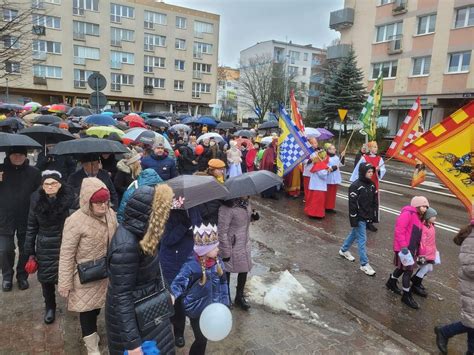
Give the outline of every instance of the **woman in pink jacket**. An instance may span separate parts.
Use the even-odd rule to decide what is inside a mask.
[[[414,309],[420,308],[413,298],[411,293],[410,284],[411,278],[413,273],[414,265],[403,265],[399,256],[399,252],[406,254],[410,253],[414,260],[416,260],[421,239],[422,233],[422,219],[426,211],[429,207],[429,203],[426,197],[420,196],[415,196],[411,201],[410,206],[404,206],[396,222],[394,236],[394,242],[393,246],[395,255],[394,262],[396,268],[389,278],[386,284],[387,288],[400,296],[402,292],[398,287],[397,282],[399,277],[403,275],[402,280],[403,289],[402,302]]]

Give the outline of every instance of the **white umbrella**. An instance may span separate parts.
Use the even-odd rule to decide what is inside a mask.
[[[266,145],[270,144],[272,141],[274,137],[270,136],[266,136],[268,137],[263,137],[260,142],[261,144]]]
[[[218,141],[224,141],[224,139],[218,133],[212,132],[208,132],[210,133],[206,133],[200,136],[197,140],[198,143],[205,139],[211,139],[211,138]]]
[[[176,132],[180,130],[183,130],[189,133],[192,130],[191,127],[184,124],[175,124],[169,128],[169,131]]]
[[[309,127],[305,127],[305,134],[307,138],[317,138],[321,136],[321,133],[315,128]]]
[[[128,139],[134,141],[144,132],[150,132],[154,133],[156,139],[160,137],[162,138],[164,143],[165,149],[171,152],[173,152],[173,150],[168,140],[162,135],[156,132],[142,128],[134,128],[127,130],[125,135],[121,138],[124,139]]]

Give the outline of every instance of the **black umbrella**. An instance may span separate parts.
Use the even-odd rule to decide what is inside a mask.
[[[88,116],[94,114],[88,108],[77,106],[78,107],[71,108],[67,113],[68,116],[74,116],[78,117],[83,116]]]
[[[279,125],[278,121],[267,121],[263,123],[257,128],[260,130],[267,129],[278,128],[279,126]]]
[[[59,143],[51,149],[50,154],[61,155],[84,154],[94,154],[109,153],[113,154],[118,153],[128,153],[129,151],[124,145],[120,143],[115,141],[95,138],[81,138],[83,139],[78,139]]]
[[[27,128],[20,131],[19,134],[27,136],[33,139],[44,146],[44,145],[49,144],[55,144],[61,142],[76,139],[68,131],[60,129],[56,127],[52,126],[32,126],[34,127]]]
[[[242,175],[230,178],[225,182],[225,186],[229,189],[229,194],[226,199],[238,198],[239,197],[255,195],[260,193],[272,187],[277,186],[282,184],[282,178],[270,171],[262,170],[260,171],[254,171],[242,174]]]
[[[3,113],[12,111],[19,111],[23,110],[24,106],[23,106],[16,104],[4,103],[0,103],[0,112]]]
[[[150,119],[146,120],[145,124],[150,126],[159,128],[162,127],[169,128],[170,126],[170,124],[166,121],[162,119],[156,118],[152,118],[154,119]]]
[[[122,113],[116,113],[112,115],[113,118],[119,120],[124,119],[122,118],[126,117],[126,114]]]
[[[41,149],[42,147],[38,142],[27,136],[23,135],[6,133],[0,133],[0,151],[5,151],[12,147],[25,147],[28,149]]]
[[[15,130],[15,131],[23,128],[24,127],[24,123],[19,119],[15,117],[10,117],[8,118],[0,121],[0,127],[9,127],[13,130]]]
[[[231,129],[235,128],[235,127],[234,123],[230,122],[226,122],[224,121],[219,123],[218,123],[216,127],[217,129],[221,129],[225,130],[227,129]]]
[[[79,124],[70,120],[67,121],[57,122],[56,122],[49,125],[49,126],[58,127],[63,123],[68,125],[68,128],[69,132],[73,133],[77,133],[81,131],[83,128],[84,127]]]
[[[249,130],[245,130],[244,128],[244,130],[240,130],[234,133],[235,136],[243,137],[248,138],[250,138],[256,135],[255,133]]]
[[[33,122],[33,123],[37,124],[48,125],[54,123],[60,122],[63,120],[57,116],[53,115],[41,115],[36,117],[35,118]]]
[[[214,177],[210,176],[182,175],[165,182],[173,189],[175,195],[173,203],[173,208],[180,209],[188,209],[213,200],[226,198],[228,194],[228,190],[224,185],[219,183]]]

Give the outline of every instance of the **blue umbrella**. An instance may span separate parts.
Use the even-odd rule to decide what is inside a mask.
[[[196,122],[196,123],[206,125],[215,127],[217,124],[214,118],[207,116],[201,116]]]
[[[109,115],[99,114],[94,114],[96,115],[91,115],[85,118],[84,122],[89,125],[111,126],[116,126],[117,122]]]
[[[197,117],[189,116],[181,120],[181,123],[186,124],[197,123],[198,119]]]
[[[106,111],[102,112],[102,115],[113,116],[115,113],[111,111]]]

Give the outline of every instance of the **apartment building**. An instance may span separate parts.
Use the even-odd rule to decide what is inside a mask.
[[[219,26],[219,15],[171,5],[156,0],[31,0],[32,11],[27,8],[13,8],[1,14],[0,22],[6,22],[22,11],[31,11],[31,23],[35,35],[30,43],[25,44],[31,47],[31,62],[14,63],[15,59],[9,59],[14,64],[6,67],[10,102],[22,103],[30,99],[45,104],[59,102],[66,102],[72,105],[86,102],[92,90],[86,85],[89,74],[99,72],[105,76],[108,83],[103,92],[107,97],[109,104],[136,111],[182,111],[192,113],[208,113],[211,109],[208,105],[216,103]],[[0,93],[5,93],[5,79],[0,79]]]
[[[213,111],[213,115],[220,118],[228,121],[233,120],[237,117],[239,83],[240,73],[239,69],[235,69],[227,66],[222,66],[218,68],[217,99],[216,105]]]
[[[286,42],[271,40],[260,42],[240,52],[240,59],[241,63],[249,62],[248,60],[257,56],[271,58],[275,64],[284,64],[285,70],[296,84],[299,95],[297,95],[300,110],[303,114],[317,104],[320,93],[320,86],[323,82],[322,75],[317,73],[317,68],[324,62],[326,55],[326,50],[307,45],[303,45],[292,43],[292,41]],[[252,112],[239,101],[238,116],[240,120],[244,117],[255,117],[255,113]]]
[[[421,97],[425,128],[432,126],[466,103],[474,98],[474,75],[472,53],[474,46],[474,0],[345,0],[344,8],[330,14],[330,28],[340,32],[341,38],[339,45],[328,47],[327,60],[339,58],[347,54],[351,46],[355,50],[358,60],[358,65],[363,69],[369,90],[373,85],[375,80],[381,72],[384,80],[381,122],[386,122],[391,134],[395,134],[416,97]]]

